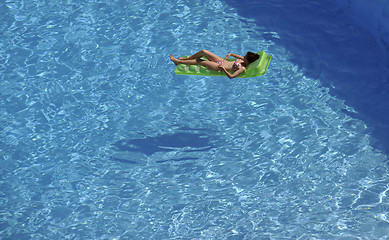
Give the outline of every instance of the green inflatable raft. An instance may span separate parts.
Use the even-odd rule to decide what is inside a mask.
[[[271,55],[267,55],[264,51],[261,51],[256,54],[260,54],[260,58],[254,62],[250,64],[246,70],[242,73],[237,76],[239,78],[248,78],[260,76],[265,74],[268,68],[270,61],[272,57]],[[225,72],[219,71],[221,72],[210,70],[202,66],[194,65],[190,65],[178,64],[174,72],[179,75],[193,75],[216,76],[226,76]],[[235,59],[228,59],[228,61],[235,61]]]

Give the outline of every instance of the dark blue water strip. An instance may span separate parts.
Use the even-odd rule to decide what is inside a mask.
[[[343,10],[328,0],[320,1],[281,0],[263,1],[253,1],[225,0],[228,4],[236,9],[240,15],[246,18],[254,19],[257,25],[263,27],[270,32],[275,32],[279,35],[279,39],[272,34],[263,34],[263,37],[267,38],[284,47],[293,54],[291,61],[298,65],[304,72],[306,76],[320,80],[324,86],[330,88],[330,93],[344,100],[348,106],[353,107],[358,113],[345,111],[346,113],[366,122],[368,127],[372,128],[373,146],[389,154],[389,58],[382,49],[382,44],[368,31],[359,27],[348,18]]]

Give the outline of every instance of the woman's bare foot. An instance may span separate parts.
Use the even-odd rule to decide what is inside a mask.
[[[179,60],[178,60],[171,55],[170,56],[171,61],[173,61],[175,65],[178,65],[179,64]]]

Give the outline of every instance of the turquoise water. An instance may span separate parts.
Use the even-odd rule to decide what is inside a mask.
[[[6,1],[0,7],[0,113],[1,117],[0,238],[5,239],[349,239],[381,239],[389,236],[389,176],[387,156],[371,146],[371,126],[347,114],[356,110],[337,97],[332,95],[319,79],[307,76],[293,60],[293,53],[284,46],[275,43],[280,34],[238,14],[234,8],[224,2],[190,1],[47,1]],[[250,79],[230,79],[222,77],[178,76],[173,73],[174,66],[168,58],[170,53],[178,57],[204,48],[221,55],[231,52],[244,54],[247,50],[263,50],[274,56],[266,75]]]

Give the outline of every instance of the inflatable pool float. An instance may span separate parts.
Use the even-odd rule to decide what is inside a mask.
[[[260,57],[259,59],[249,65],[247,69],[236,77],[241,78],[248,78],[260,76],[265,74],[268,68],[270,61],[272,57],[271,55],[267,55],[263,50],[257,53]],[[215,76],[226,76],[226,74],[221,71],[219,72],[207,69],[206,67],[195,65],[190,65],[178,64],[174,72],[179,75],[192,75]],[[229,61],[235,61],[235,59],[226,59]],[[230,72],[231,74],[234,72]]]

